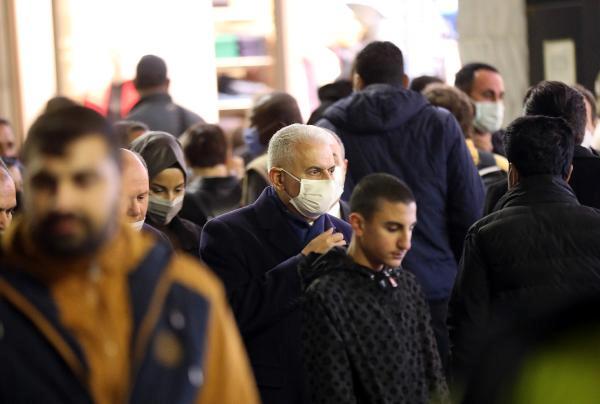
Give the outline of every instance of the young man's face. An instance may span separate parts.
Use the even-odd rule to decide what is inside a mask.
[[[378,209],[368,221],[360,216],[357,221],[361,223],[353,226],[354,233],[362,251],[371,268],[378,270],[385,266],[393,268],[399,267],[404,257],[411,247],[412,233],[417,220],[417,208],[415,203],[392,202],[381,200],[378,204]]]
[[[26,225],[38,245],[51,255],[68,257],[92,253],[107,239],[111,230],[116,227],[120,186],[120,177],[117,162],[110,154],[104,139],[98,135],[91,134],[80,138],[66,146],[64,154],[58,156],[32,152],[28,165],[25,181],[25,211]]]

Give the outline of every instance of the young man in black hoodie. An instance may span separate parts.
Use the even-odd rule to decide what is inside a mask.
[[[401,262],[410,248],[413,229],[416,224],[417,209],[414,196],[408,187],[395,177],[385,174],[374,174],[366,177],[357,185],[351,199],[350,223],[354,232],[348,251],[335,249],[324,255],[310,254],[299,267],[305,289],[303,305],[303,339],[305,367],[308,378],[312,403],[421,403],[442,402],[447,399],[447,389],[430,321],[429,311],[420,288],[412,274],[400,269]]]

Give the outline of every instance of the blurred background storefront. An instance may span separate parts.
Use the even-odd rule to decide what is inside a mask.
[[[405,53],[407,74],[412,78],[424,74],[437,76],[451,83],[462,62],[483,61],[497,66],[504,75],[507,93],[507,121],[519,115],[521,98],[531,81],[544,78],[542,42],[551,39],[573,40],[576,79],[593,88],[598,62],[598,52],[587,51],[595,42],[589,38],[597,31],[600,20],[600,2],[589,0],[578,1],[468,0],[376,0],[354,1],[332,0],[174,0],[169,2],[152,0],[2,0],[0,8],[0,115],[10,119],[21,136],[52,95],[65,95],[117,118],[124,113],[135,99],[115,103],[115,94],[130,87],[138,59],[148,52],[160,56],[167,62],[173,98],[180,104],[196,112],[210,122],[219,122],[230,132],[243,125],[255,96],[273,90],[288,91],[298,100],[305,120],[318,104],[317,89],[324,84],[349,76],[354,55],[370,40],[389,40],[397,44]],[[559,32],[543,25],[544,14],[560,19],[561,8],[570,5],[569,23],[572,31]]]

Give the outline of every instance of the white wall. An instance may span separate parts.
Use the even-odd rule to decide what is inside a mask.
[[[20,90],[22,105],[22,117],[25,130],[27,130],[33,121],[43,109],[47,100],[56,94],[56,78],[53,29],[52,10],[52,0],[19,0],[14,2],[19,75],[20,79]]]
[[[84,96],[92,100],[99,101],[113,78],[120,79],[130,79],[134,77],[136,64],[143,55],[150,53],[155,54],[165,59],[171,81],[171,94],[176,102],[198,113],[207,120],[214,122],[218,120],[213,28],[211,2],[207,0],[130,0],[126,1],[116,0],[54,0],[60,8],[61,18],[58,44],[61,54],[61,89],[66,95],[78,98]]]

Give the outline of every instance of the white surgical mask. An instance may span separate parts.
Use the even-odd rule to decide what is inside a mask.
[[[183,204],[183,195],[180,196],[171,201],[150,194],[149,198],[148,213],[154,221],[162,225],[166,225],[170,223],[173,218],[180,212]]]
[[[586,147],[591,147],[594,133],[586,128],[583,140],[581,144],[581,146]]]
[[[344,185],[345,181],[344,169],[340,166],[336,166],[335,170],[333,173],[333,178],[343,190]]]
[[[474,126],[480,131],[485,133],[490,132],[490,133],[498,131],[501,127],[504,117],[504,104],[501,102],[475,102],[476,112],[474,122]]]
[[[138,232],[141,231],[145,221],[145,218],[142,220],[130,223],[129,224],[134,230]]]
[[[290,202],[300,214],[308,218],[315,219],[328,212],[331,208],[339,199],[343,191],[343,187],[341,187],[335,179],[320,180],[302,179],[296,177],[285,170],[282,170],[300,183],[300,191],[298,195],[290,199]]]

